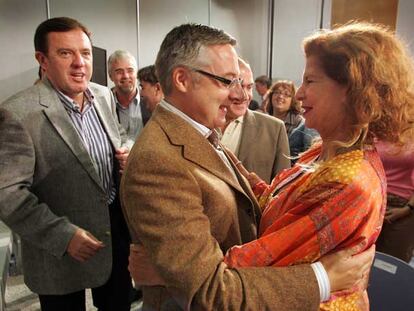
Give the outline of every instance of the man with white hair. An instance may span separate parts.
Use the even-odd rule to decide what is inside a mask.
[[[290,167],[289,150],[289,144],[284,124],[278,119],[263,113],[249,110],[248,108],[253,96],[253,88],[254,84],[252,71],[248,63],[239,58],[240,76],[243,81],[242,86],[247,96],[241,99],[233,98],[226,114],[226,122],[221,129],[223,134],[221,140],[222,144],[232,151],[248,170],[257,173],[264,180],[269,184],[274,176],[282,170]]]
[[[137,86],[137,65],[135,57],[130,52],[121,50],[117,50],[108,58],[108,73],[115,86],[112,90],[115,98],[118,120],[127,133],[128,138],[127,143],[129,147],[132,147],[138,135],[149,118],[150,114],[143,103],[140,103],[140,95]]]

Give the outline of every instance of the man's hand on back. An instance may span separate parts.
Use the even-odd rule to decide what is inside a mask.
[[[354,255],[360,251],[362,245],[357,245],[357,246],[322,257],[320,261],[321,261],[329,277],[331,288],[331,292],[348,289],[361,284],[368,276],[375,254],[375,244],[360,254]]]

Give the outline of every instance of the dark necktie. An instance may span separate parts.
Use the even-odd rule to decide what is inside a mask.
[[[211,134],[209,135],[207,139],[208,139],[211,144],[217,149],[219,149],[219,136],[216,130],[212,130]]]
[[[207,137],[208,140],[215,149],[221,159],[230,170],[231,172],[236,178],[237,180],[237,176],[235,174],[234,170],[231,165],[229,160],[225,154],[223,150],[219,144],[220,139],[220,135],[216,130],[212,130],[211,134]]]

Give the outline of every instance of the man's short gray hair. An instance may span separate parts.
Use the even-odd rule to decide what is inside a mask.
[[[135,58],[130,52],[123,50],[117,50],[111,54],[108,59],[108,73],[110,76],[112,69],[112,67],[113,63],[117,61],[122,59],[129,60],[136,71],[137,69],[137,63]]]
[[[172,88],[172,79],[171,75],[173,70],[179,66],[186,66],[190,67],[196,65],[201,48],[207,46],[231,44],[229,45],[236,46],[236,40],[222,30],[205,25],[189,23],[191,24],[184,24],[173,29],[167,34],[160,47],[155,64],[156,72],[165,95],[170,95]]]

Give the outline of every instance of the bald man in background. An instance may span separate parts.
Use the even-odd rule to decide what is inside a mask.
[[[247,96],[241,100],[235,99],[231,102],[226,115],[226,124],[221,128],[222,132],[221,143],[231,150],[243,164],[247,170],[254,172],[269,184],[277,173],[286,168],[290,168],[289,149],[288,139],[283,122],[275,118],[260,112],[252,111],[248,109],[249,104],[253,96],[253,74],[249,65],[239,58],[240,76],[243,81],[242,86]]]

